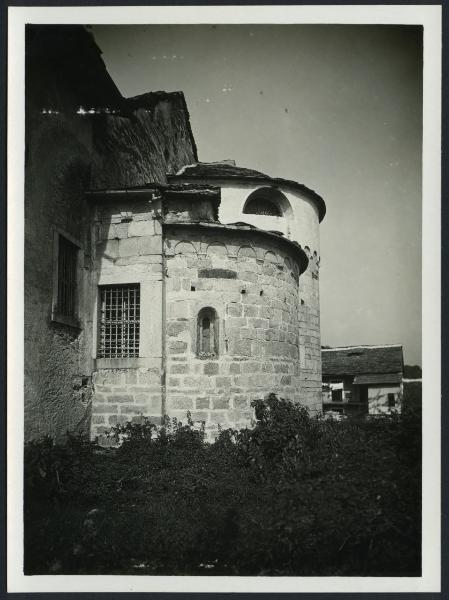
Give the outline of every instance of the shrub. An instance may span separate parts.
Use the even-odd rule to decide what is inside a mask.
[[[147,421],[116,427],[113,433],[123,440],[118,450],[100,451],[76,438],[69,439],[65,446],[54,445],[49,438],[26,446],[25,536],[27,573],[140,573],[174,575],[205,574],[250,575],[418,575],[420,568],[420,424],[414,414],[377,421],[330,421],[310,416],[305,408],[272,396],[255,402],[256,424],[252,430],[223,430],[213,444],[205,444],[203,427],[196,429],[188,416],[185,423],[167,419],[159,428]]]

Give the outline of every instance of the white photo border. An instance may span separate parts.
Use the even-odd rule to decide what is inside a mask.
[[[8,308],[7,341],[7,591],[11,593],[68,592],[225,592],[283,593],[332,592],[337,593],[378,592],[439,592],[441,579],[440,483],[441,461],[440,449],[441,391],[441,232],[441,52],[442,10],[440,5],[377,5],[277,6],[193,6],[8,7],[8,92],[7,139],[8,215],[7,302]],[[25,23],[58,24],[215,24],[389,24],[422,25],[424,30],[422,253],[423,413],[422,577],[234,577],[62,575],[24,576],[23,571],[23,461],[24,409],[23,405],[24,335],[24,83]]]

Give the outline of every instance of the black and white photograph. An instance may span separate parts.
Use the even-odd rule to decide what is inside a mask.
[[[23,340],[22,358],[13,362],[22,384],[10,418],[17,430],[13,455],[17,458],[18,504],[8,517],[19,522],[11,541],[25,587],[12,591],[52,591],[52,581],[105,580],[141,582],[165,578],[202,583],[252,581],[243,591],[254,591],[258,583],[315,580],[315,591],[333,591],[318,582],[345,580],[406,583],[417,591],[438,572],[438,473],[429,468],[429,454],[439,465],[439,296],[438,235],[439,187],[430,188],[426,158],[435,147],[426,131],[438,132],[438,92],[428,101],[428,24],[412,18],[359,20],[257,19],[257,6],[239,21],[211,16],[204,22],[146,16],[131,23],[107,17],[55,18],[50,8],[38,19],[23,17],[23,124],[16,133],[22,187],[12,188],[16,225],[21,230],[23,287],[17,306]],[[420,7],[435,24],[438,37],[439,7]],[[42,576],[49,588],[32,587]]]

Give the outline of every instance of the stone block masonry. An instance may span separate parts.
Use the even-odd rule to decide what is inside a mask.
[[[192,223],[188,228],[175,224],[163,224],[163,231],[157,227],[161,211],[160,202],[147,199],[134,203],[119,197],[112,202],[106,202],[97,208],[95,261],[98,285],[138,283],[141,289],[141,312],[139,357],[126,359],[97,359],[93,379],[92,438],[103,435],[115,424],[138,420],[145,415],[158,424],[163,413],[184,421],[189,410],[193,421],[204,421],[209,440],[213,438],[221,427],[241,428],[250,425],[253,414],[251,402],[270,393],[304,404],[314,411],[320,409],[321,389],[318,284],[318,258],[308,251],[309,266],[301,276],[296,247],[278,241],[275,237],[253,231],[224,228],[208,229]],[[200,318],[204,310],[209,311],[206,326]],[[207,347],[201,347],[202,336],[207,336]]]
[[[320,354],[316,355],[313,341],[303,348],[306,332],[315,333],[310,317],[320,313],[316,302],[305,312],[304,305],[313,301],[313,282],[311,273],[307,275],[307,284],[300,288],[299,268],[294,257],[275,243],[251,233],[226,230],[211,233],[189,230],[188,239],[184,230],[172,226],[166,231],[165,246],[167,269],[167,319],[166,330],[169,347],[167,362],[167,414],[184,420],[189,409],[194,420],[204,420],[209,437],[215,437],[219,426],[239,428],[249,425],[253,416],[251,401],[272,392],[316,410],[315,396],[319,397],[322,382],[318,380]],[[205,356],[198,354],[199,312],[209,306],[217,314],[218,345],[214,352]],[[301,364],[307,356],[310,366],[306,374],[301,374]],[[209,276],[202,277],[206,268]],[[231,272],[237,276],[228,277]]]
[[[94,372],[93,381],[95,396],[92,411],[91,437],[94,439],[107,433],[114,425],[139,421],[142,416],[147,416],[155,423],[161,423],[161,385],[160,368],[124,368],[122,369],[101,369]]]
[[[321,366],[321,346],[319,292],[319,258],[316,253],[306,249],[309,259],[309,265],[307,269],[301,276],[299,280],[300,311],[299,330],[299,338],[301,351],[300,358],[301,401],[314,412],[322,411],[321,384],[322,377]]]
[[[162,316],[163,312],[162,271],[162,232],[159,221],[161,212],[160,201],[153,202],[150,195],[133,203],[117,194],[113,200],[103,201],[97,208],[94,235],[96,242],[95,267],[95,282],[97,286],[138,285],[140,290],[140,313],[138,357],[124,358],[105,358],[99,355],[99,342],[95,343],[97,355],[93,377],[93,389],[91,439],[106,434],[114,425],[138,421],[144,416],[159,424],[162,418],[163,402]],[[99,317],[97,309],[96,322]]]

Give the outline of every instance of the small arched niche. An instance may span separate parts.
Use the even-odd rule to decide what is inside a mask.
[[[218,356],[219,340],[219,325],[218,316],[216,310],[211,307],[204,307],[198,312],[197,321],[197,334],[196,353],[199,358],[214,358]]]
[[[243,209],[243,214],[250,214],[274,217],[280,217],[289,216],[291,212],[291,207],[289,202],[285,195],[278,189],[271,187],[263,187],[255,190],[249,195],[245,202]]]

